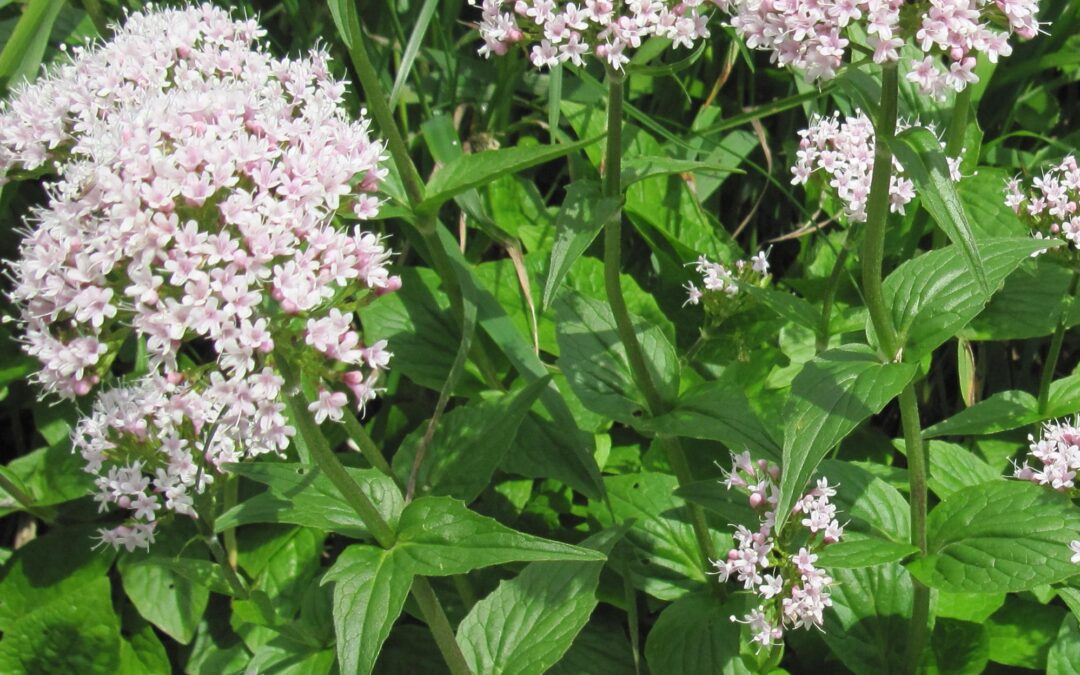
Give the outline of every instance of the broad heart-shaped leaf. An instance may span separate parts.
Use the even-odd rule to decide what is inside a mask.
[[[621,206],[621,200],[602,196],[600,184],[596,181],[579,181],[569,185],[560,210],[555,222],[555,240],[552,245],[550,263],[541,301],[541,311],[549,307],[572,265],[589,246],[603,227],[618,211]]]
[[[1080,626],[1076,616],[1069,616],[1062,623],[1054,643],[1050,649],[1047,660],[1047,675],[1080,675]]]
[[[825,351],[806,364],[793,381],[789,399],[784,409],[784,416],[787,420],[784,441],[781,485],[777,527],[781,527],[795,501],[825,455],[861,422],[877,413],[911,381],[915,374],[915,365],[906,363],[883,363],[869,346],[853,344]]]
[[[713,592],[699,591],[684,596],[665,608],[648,634],[645,646],[645,655],[651,671],[655,673],[677,673],[681,675],[739,675],[752,673],[740,656],[740,624],[732,621],[732,615],[743,616],[746,603],[739,595],[722,604]]]
[[[955,444],[935,440],[928,443],[930,474],[928,482],[930,488],[938,497],[943,499],[964,488],[1001,478],[1000,474],[973,453]]]
[[[596,593],[603,562],[532,562],[515,578],[503,582],[489,595],[475,604],[458,626],[457,639],[467,662],[475,673],[502,673],[541,674],[560,660],[589,619],[598,602]],[[605,530],[583,541],[581,545],[608,554],[625,529]]]
[[[518,392],[504,395],[497,399],[471,402],[450,412],[439,421],[417,475],[416,494],[431,494],[451,496],[469,503],[483,491],[511,445],[525,416],[542,391],[548,386],[549,378],[542,378],[534,381]],[[426,422],[406,438],[393,459],[394,471],[403,479],[407,479],[427,428]]]
[[[926,253],[904,263],[887,277],[883,286],[883,293],[891,312],[905,361],[916,362],[952,337],[981,311],[1008,275],[1035,252],[1056,244],[1052,242],[1030,238],[995,238],[979,242],[979,251],[990,292],[984,291],[971,273],[961,249],[954,245]]]
[[[345,549],[323,577],[322,583],[333,582],[333,614],[339,667],[344,675],[370,673],[383,644],[402,609],[412,584],[413,574],[397,562],[391,551],[368,545],[355,544]]]
[[[881,564],[899,561],[919,551],[916,546],[867,537],[862,537],[851,533],[846,535],[842,541],[829,545],[819,552],[817,565],[828,568],[857,568],[870,567]]]
[[[910,572],[931,588],[957,592],[1016,592],[1059,581],[1077,573],[1077,566],[1069,560],[1069,542],[1075,540],[1080,529],[1080,512],[1063,496],[1027,482],[1013,481],[994,481],[962,489],[943,501],[931,511],[928,520],[928,555],[909,564]]]
[[[824,630],[822,637],[833,653],[844,665],[858,675],[884,675],[902,672],[904,651],[907,640],[907,627],[912,605],[912,582],[904,568],[895,562],[859,569],[835,569],[831,571],[835,581],[832,589],[832,608],[824,611]]]
[[[929,129],[913,127],[897,135],[891,146],[894,154],[905,169],[905,174],[914,183],[922,205],[960,251],[968,273],[973,278],[976,288],[988,297],[993,287],[985,270],[978,246],[952,179],[939,139]]]
[[[674,600],[699,587],[707,579],[685,503],[673,494],[678,485],[675,477],[661,473],[644,472],[612,477],[605,479],[616,523],[633,520],[626,538],[633,552],[630,568],[631,580],[636,587],[657,598],[664,600]],[[716,549],[723,550],[715,536]]]
[[[1051,383],[1046,412],[1039,413],[1036,398],[1027,392],[1016,390],[1000,392],[925,430],[923,435],[929,437],[951,435],[986,435],[1033,425],[1042,421],[1075,414],[1080,407],[1080,375],[1072,375]]]
[[[602,138],[598,136],[581,141],[547,146],[539,145],[516,147],[463,155],[449,162],[436,171],[427,184],[425,198],[415,209],[420,213],[435,213],[444,202],[465,191],[480,187],[504,175],[516,173],[532,167],[564,156],[593,144]]]
[[[554,302],[558,318],[557,335],[560,351],[559,364],[576,395],[587,408],[625,423],[631,423],[648,411],[644,395],[635,383],[626,353],[618,335],[612,311],[606,303],[567,290]],[[675,350],[659,328],[645,325],[640,319],[632,317],[647,367],[662,399],[669,400],[678,394],[679,364]]]
[[[258,462],[228,465],[229,470],[246,478],[268,485],[270,490],[245,500],[219,517],[215,523],[216,532],[251,523],[287,523],[335,532],[354,538],[366,537],[368,533],[365,525],[327,477],[317,468],[294,463]],[[386,520],[393,526],[403,507],[403,498],[394,481],[375,469],[346,468],[350,475],[354,478]]]
[[[446,497],[422,497],[408,504],[402,513],[398,528],[398,540],[394,547],[395,559],[412,573],[427,576],[446,576],[465,573],[474,569],[515,561],[603,561],[605,556],[593,550],[545,539],[513,530],[492,519],[471,511],[460,501]]]
[[[40,605],[5,629],[0,645],[0,673],[114,673],[119,664],[121,641],[118,618],[113,608],[110,593],[110,583],[108,577],[100,577],[79,588],[79,592]]]
[[[722,381],[709,381],[682,394],[671,411],[658,417],[639,420],[634,426],[645,431],[706,440],[719,441],[735,452],[750,451],[753,456],[776,460],[780,459],[782,450],[750,406],[744,393],[730,383]]]

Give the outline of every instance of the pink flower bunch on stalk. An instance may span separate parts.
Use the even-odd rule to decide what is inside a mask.
[[[629,50],[637,48],[650,37],[669,38],[675,47],[691,48],[697,40],[709,37],[706,15],[700,12],[706,0],[583,0],[577,3],[552,0],[481,0],[482,19],[478,26],[484,45],[478,50],[483,56],[504,55],[512,45],[519,43],[530,46],[529,57],[535,68],[552,67],[568,61],[580,67],[588,55],[593,54],[618,71],[630,61]]]
[[[1075,479],[1080,471],[1080,418],[1076,418],[1071,424],[1066,421],[1045,423],[1040,438],[1029,435],[1029,457],[1020,465],[1014,464],[1014,474],[1015,478],[1032,482],[1060,492],[1069,492],[1076,489]],[[1073,554],[1070,562],[1080,564],[1080,539],[1070,542],[1070,549]],[[1036,466],[1032,467],[1029,463],[1028,459],[1036,460]]]
[[[720,7],[732,15],[730,24],[751,48],[770,51],[773,62],[798,69],[811,81],[831,79],[835,77],[855,36],[865,36],[865,48],[872,50],[874,61],[879,64],[901,61],[900,50],[910,38],[925,57],[911,63],[907,78],[928,95],[943,96],[947,90],[962,91],[967,85],[979,81],[973,71],[977,55],[985,54],[992,63],[1011,54],[1010,37],[1033,38],[1038,32],[1038,0],[923,0],[913,3],[895,0],[715,0]]]
[[[145,346],[151,372],[143,378],[104,392],[72,435],[99,487],[98,501],[132,511],[129,524],[102,532],[102,541],[129,548],[149,545],[160,510],[194,516],[192,495],[203,491],[223,463],[285,449],[294,433],[278,400],[284,382],[274,365],[282,359],[303,361],[305,370],[333,383],[311,407],[317,419],[341,419],[349,391],[359,409],[376,396],[378,378],[390,360],[384,343],[362,344],[355,313],[376,295],[397,289],[401,282],[387,271],[389,252],[378,234],[334,226],[334,216],[345,211],[362,220],[377,215],[384,145],[370,137],[368,120],[349,121],[342,104],[345,85],[330,76],[323,50],[298,59],[273,59],[257,43],[262,31],[253,20],[234,20],[227,11],[206,4],[179,9],[148,9],[131,15],[109,42],[75,50],[70,60],[19,90],[0,109],[0,170],[55,173],[46,207],[34,211],[11,275],[25,333],[24,349],[44,364],[36,379],[45,392],[68,398],[85,395],[107,375],[121,346],[133,336]]]
[[[1005,203],[1017,213],[1025,216],[1029,219],[1037,239],[1064,239],[1076,248],[1080,250],[1080,168],[1074,155],[1068,155],[1057,165],[1044,172],[1042,176],[1034,178],[1030,189],[1026,189],[1019,178],[1008,180],[1005,192]]]
[[[702,255],[694,264],[696,271],[702,275],[702,290],[690,282],[685,287],[688,293],[688,300],[683,304],[697,305],[704,300],[708,304],[710,298],[731,298],[738,295],[741,284],[760,285],[769,279],[768,251],[760,251],[748,260],[738,260],[732,269],[720,263],[711,261]]]
[[[779,498],[780,468],[775,464],[763,460],[753,461],[748,452],[732,455],[732,468],[724,482],[727,489],[737,488],[749,494],[749,505],[761,512],[759,527],[755,532],[739,524],[734,536],[737,546],[728,552],[726,559],[712,562],[722,583],[734,578],[747,590],[755,592],[763,601],[742,618],[732,616],[730,620],[749,625],[753,633],[753,641],[766,648],[782,640],[784,629],[822,627],[824,609],[831,606],[830,591],[833,580],[824,569],[815,566],[820,548],[839,541],[843,535],[843,527],[836,518],[836,506],[829,501],[837,493],[824,477],[794,505],[793,514],[803,516],[797,524],[808,532],[798,534],[803,540],[794,556],[786,552],[777,542],[790,543],[795,536],[788,528],[782,534],[775,531],[776,508]]]
[[[800,141],[795,164],[792,168],[792,185],[805,185],[816,171],[824,172],[828,185],[833,188],[844,206],[844,214],[850,222],[865,222],[873,169],[875,134],[873,122],[859,110],[853,117],[841,117],[838,111],[829,116],[812,115],[809,127],[799,131]],[[893,157],[893,174],[890,181],[890,212],[904,214],[906,205],[916,197],[914,183],[904,175],[903,166]],[[952,180],[957,181],[961,179],[959,157],[946,157]],[[902,130],[915,126],[901,121],[897,129]]]

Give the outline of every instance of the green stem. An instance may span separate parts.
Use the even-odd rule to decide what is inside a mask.
[[[204,535],[204,539],[213,556],[222,569],[227,582],[232,589],[235,597],[240,600],[246,600],[249,596],[249,590],[230,561],[229,555],[222,546],[215,535],[211,532]]]
[[[344,426],[349,436],[357,445],[362,455],[373,468],[396,480],[390,465],[363,425],[350,410],[345,412],[344,419]]]
[[[889,361],[900,360],[899,345],[894,325],[883,295],[882,286],[885,230],[889,207],[889,191],[893,159],[889,146],[896,132],[898,87],[897,68],[895,64],[886,64],[882,69],[882,86],[879,113],[875,126],[875,155],[862,252],[862,276],[864,295],[876,336],[884,354]],[[911,516],[911,542],[926,554],[927,470],[921,435],[921,425],[914,383],[909,383],[900,395],[900,410],[908,462]],[[928,635],[930,590],[914,579],[913,605],[905,657],[905,673],[916,673]]]
[[[1074,270],[1068,292],[1063,301],[1061,316],[1052,338],[1050,348],[1041,374],[1038,398],[1038,411],[1041,416],[1047,411],[1050,389],[1060,355],[1071,312],[1071,308],[1080,280],[1080,270]]]
[[[964,143],[971,105],[973,87],[969,86],[956,95],[952,116],[948,130],[945,149],[945,156],[952,158],[958,157],[964,149]]]
[[[635,331],[623,294],[620,281],[621,263],[621,235],[622,211],[620,207],[605,226],[604,241],[604,274],[605,288],[616,325],[617,334],[626,353],[633,379],[644,396],[649,414],[654,416],[666,413],[667,405],[654,382]],[[608,68],[607,131],[602,190],[605,197],[622,200],[621,169],[622,157],[621,144],[623,112],[624,73]],[[685,454],[677,438],[660,435],[659,440],[678,479],[680,485],[687,485],[692,478]],[[704,566],[716,558],[703,511],[698,505],[689,504],[688,509]]]
[[[230,569],[235,570],[238,563],[238,549],[235,528],[227,528],[223,533],[227,565]],[[227,512],[237,504],[238,500],[238,490],[239,484],[238,477],[234,475],[228,475],[225,480],[224,497],[224,506],[223,510]]]
[[[0,470],[0,488],[6,492],[29,514],[47,523],[51,524],[55,518],[55,509],[51,507],[39,507],[34,505],[33,499],[22,490]]]
[[[416,576],[413,580],[411,591],[413,597],[419,606],[425,622],[428,626],[447,665],[453,675],[471,675],[472,672],[455,638],[454,631],[431,586],[427,579],[421,576]]]
[[[815,350],[819,353],[827,349],[831,336],[831,317],[834,301],[847,259],[850,253],[850,241],[853,237],[854,225],[849,225],[844,241],[835,261],[834,266],[826,285],[822,306],[822,311],[816,341]]]

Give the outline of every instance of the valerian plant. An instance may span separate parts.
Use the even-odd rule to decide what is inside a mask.
[[[1074,0],[689,1],[273,2],[147,4],[115,0],[0,2],[0,212],[8,229],[0,336],[4,453],[0,479],[0,672],[598,673],[1075,671],[1080,659],[1080,371],[1076,371],[1080,173],[1076,158],[1079,7]]]

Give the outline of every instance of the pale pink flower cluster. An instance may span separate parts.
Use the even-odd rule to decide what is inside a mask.
[[[1044,424],[1041,436],[1037,439],[1029,434],[1029,459],[1036,460],[1036,464],[1033,468],[1027,460],[1015,467],[1014,474],[1016,478],[1033,482],[1060,491],[1069,491],[1076,487],[1074,480],[1080,470],[1080,418],[1071,423],[1067,422],[1049,422]]]
[[[76,444],[99,479],[104,502],[135,510],[135,525],[103,535],[109,543],[141,545],[161,503],[167,510],[191,515],[189,491],[198,492],[219,464],[286,448],[293,431],[282,415],[275,361],[302,359],[308,372],[350,392],[360,409],[377,394],[376,382],[391,357],[383,343],[363,346],[354,313],[375,295],[395,290],[401,282],[386,269],[390,253],[378,235],[333,224],[341,213],[363,220],[377,215],[384,146],[370,137],[368,121],[350,122],[343,107],[344,84],[330,76],[325,51],[294,59],[275,59],[256,42],[262,32],[253,20],[234,20],[227,11],[206,5],[133,13],[109,42],[76,51],[68,61],[33,84],[19,88],[0,110],[0,170],[55,173],[47,206],[34,212],[11,275],[26,334],[24,348],[44,364],[36,379],[46,392],[68,398],[86,394],[107,375],[121,346],[133,337],[145,347],[151,373],[145,381],[104,392],[76,435]],[[319,419],[341,419],[345,391],[323,394],[311,407]]]
[[[581,66],[586,56],[593,55],[620,71],[630,61],[630,52],[652,37],[670,38],[674,47],[691,48],[697,40],[709,37],[706,15],[700,12],[706,0],[583,0],[577,3],[552,0],[481,0],[482,18],[478,28],[484,43],[478,52],[486,57],[505,54],[512,45],[520,43],[528,47],[530,61],[538,68],[550,68],[565,62]]]
[[[705,256],[701,256],[694,264],[696,271],[702,275],[702,289],[691,282],[684,287],[688,294],[688,299],[685,304],[696,305],[715,292],[730,297],[737,296],[741,284],[749,283],[756,286],[767,278],[769,273],[768,251],[760,251],[747,260],[738,260],[731,269],[721,263],[708,260]]]
[[[1039,27],[1037,20],[1038,0],[921,0],[913,9],[918,20],[910,27],[901,17],[905,3],[901,0],[716,0],[717,4],[732,16],[730,24],[751,48],[770,51],[772,60],[781,66],[792,66],[801,71],[812,81],[832,79],[844,64],[844,58],[857,36],[865,36],[865,48],[871,51],[877,64],[900,61],[901,48],[910,38],[925,56],[912,64],[907,79],[917,84],[924,93],[941,97],[948,88],[959,92],[978,79],[973,70],[978,54],[985,54],[992,63],[1012,52],[1008,39],[1013,35],[1027,39],[1035,36]]]
[[[1005,203],[1017,213],[1025,216],[1030,220],[1035,231],[1034,236],[1039,239],[1063,239],[1080,249],[1080,167],[1075,156],[1069,154],[1057,165],[1044,172],[1042,176],[1034,178],[1030,189],[1026,189],[1019,178],[1010,179],[1006,186]]]
[[[734,577],[747,590],[754,591],[763,602],[742,618],[732,616],[730,620],[750,625],[754,642],[766,648],[780,641],[786,628],[822,627],[824,609],[831,606],[830,588],[833,581],[826,571],[814,565],[818,558],[815,551],[824,546],[839,541],[843,534],[843,527],[836,517],[836,506],[829,501],[837,493],[824,477],[794,505],[793,515],[802,514],[799,524],[809,532],[809,536],[794,556],[784,553],[777,544],[775,509],[779,499],[779,467],[764,460],[753,461],[747,452],[732,455],[732,468],[724,482],[728,489],[737,488],[748,493],[751,507],[762,511],[758,531],[752,531],[740,524],[733,534],[737,546],[728,552],[727,559],[713,562],[721,583]]]
[[[795,185],[806,184],[815,171],[822,172],[844,206],[844,214],[850,222],[865,222],[873,172],[875,133],[872,121],[863,113],[859,111],[852,117],[842,117],[838,111],[829,116],[812,115],[809,128],[799,131],[800,141],[791,183]],[[916,197],[914,182],[906,177],[900,163],[894,158],[889,195],[891,212],[904,214],[906,205]],[[946,157],[953,181],[961,179],[959,157]],[[913,126],[902,122],[898,126],[899,131]]]

